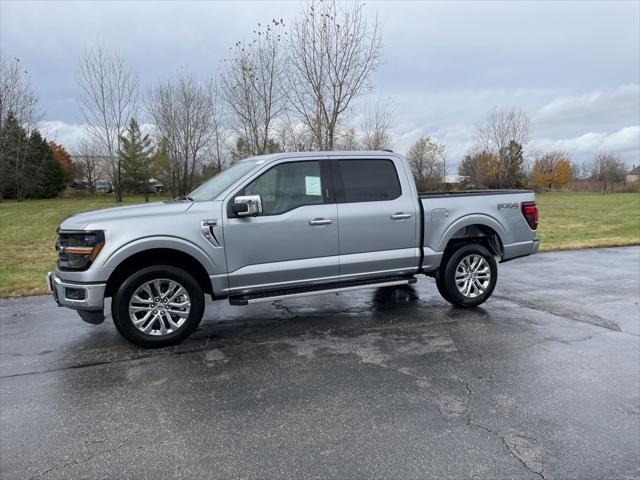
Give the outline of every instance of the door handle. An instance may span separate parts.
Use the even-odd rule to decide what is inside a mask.
[[[321,218],[317,218],[309,221],[309,225],[314,226],[318,226],[332,224],[334,220],[330,219]]]
[[[412,214],[408,213],[407,213],[397,212],[399,213],[392,214],[391,217],[392,220],[397,220],[408,219],[412,217]]]

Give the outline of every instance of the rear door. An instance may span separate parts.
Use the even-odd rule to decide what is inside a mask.
[[[230,290],[232,294],[247,293],[251,291],[278,289],[337,280],[339,276],[337,208],[333,196],[328,160],[306,160],[285,160],[277,162],[239,189],[225,201],[226,217],[224,227],[224,235]],[[260,195],[263,203],[263,214],[255,217],[237,217],[230,208],[234,198],[239,195]]]
[[[416,272],[418,265],[419,252],[417,248],[418,241],[416,201],[412,188],[400,159],[393,158],[340,158],[332,161],[332,166],[339,222],[340,280],[350,280],[401,275]]]

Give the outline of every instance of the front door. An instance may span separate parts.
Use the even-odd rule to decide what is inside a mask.
[[[337,208],[333,198],[329,165],[326,160],[312,160],[296,161],[284,160],[271,166],[264,172],[235,193],[227,201],[224,228],[224,237],[230,290],[230,294],[240,294],[252,291],[279,289],[338,280],[339,276]],[[230,206],[237,195],[261,195],[264,213],[254,217],[237,217],[231,210]]]
[[[416,200],[400,159],[395,158],[383,158],[341,159],[333,161],[332,165],[338,210],[339,224],[340,280],[357,280],[367,278],[397,276],[413,273],[417,270],[419,259],[417,219]]]

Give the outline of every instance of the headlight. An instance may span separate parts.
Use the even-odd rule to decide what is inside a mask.
[[[62,270],[87,270],[97,256],[104,245],[104,231],[59,231],[59,237],[56,243],[56,248],[58,252],[58,267]]]

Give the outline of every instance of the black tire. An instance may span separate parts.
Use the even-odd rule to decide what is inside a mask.
[[[467,244],[461,244],[457,249],[450,253],[444,258],[440,273],[436,279],[436,283],[438,290],[444,299],[450,303],[458,307],[468,308],[475,307],[485,302],[492,294],[497,282],[498,272],[496,260],[489,250],[480,244],[472,243]],[[489,269],[490,276],[482,293],[470,292],[469,296],[465,296],[458,288],[456,284],[456,271],[461,261],[470,256],[475,255],[481,257],[485,260]],[[475,293],[476,296],[471,296]]]
[[[144,348],[158,348],[178,344],[195,331],[202,319],[205,305],[204,300],[204,294],[202,288],[193,275],[182,269],[168,265],[158,265],[144,268],[131,274],[120,286],[112,300],[112,314],[114,323],[119,332],[129,341]],[[164,279],[175,281],[185,289],[189,297],[190,309],[186,320],[174,331],[161,336],[152,335],[139,330],[133,323],[129,314],[129,305],[132,297],[138,288],[151,280]]]
[[[444,278],[444,273],[442,273],[436,277],[436,284],[438,291],[444,300],[445,300],[450,303],[453,303],[453,301],[449,295],[445,285]]]

